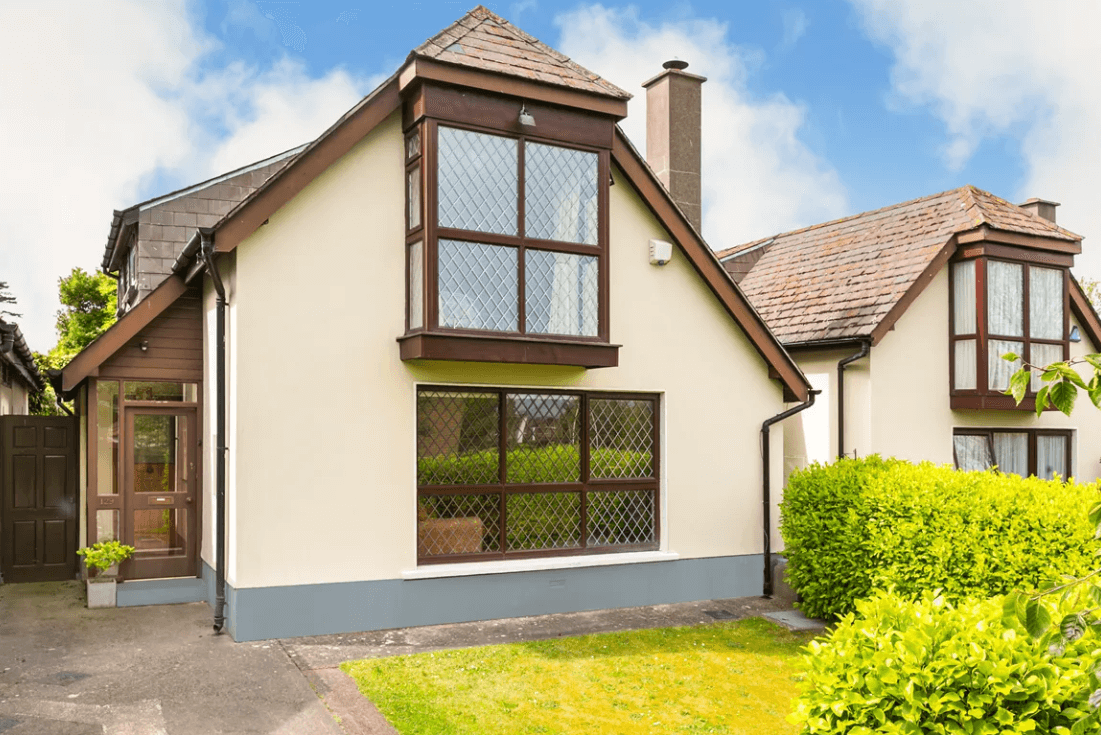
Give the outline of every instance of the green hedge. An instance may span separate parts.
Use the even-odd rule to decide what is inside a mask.
[[[847,735],[951,733],[983,734],[1018,733],[1066,735],[1098,731],[1097,717],[1087,703],[1098,682],[1093,672],[1100,658],[1096,638],[1090,634],[1064,647],[1049,648],[1050,640],[1035,641],[1022,631],[1003,628],[1000,600],[964,601],[957,606],[929,591],[913,602],[893,593],[878,592],[873,598],[856,602],[857,615],[847,615],[823,640],[812,642],[803,661],[806,675],[790,721],[800,727],[799,735]],[[1078,608],[1069,602],[1054,618]]]
[[[510,450],[506,458],[509,483],[551,483],[580,481],[580,453],[577,445],[553,444],[541,446],[525,446]],[[430,479],[432,484],[448,485],[492,484],[498,482],[498,454],[496,450],[418,458],[418,479],[423,484]],[[593,448],[590,453],[590,473],[592,477],[651,477],[651,453],[607,448]]]
[[[893,585],[902,595],[940,588],[949,599],[1001,595],[1015,588],[1037,588],[1058,573],[1081,575],[1090,570],[1098,544],[1087,516],[1089,508],[1098,501],[1098,484],[1065,483],[986,472],[962,472],[946,467],[870,457],[857,460],[844,459],[827,466],[815,465],[791,475],[781,508],[781,531],[785,544],[787,582],[803,597],[799,607],[809,616],[827,618],[853,612],[856,600]]]

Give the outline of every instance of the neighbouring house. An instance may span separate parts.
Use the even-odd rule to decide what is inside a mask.
[[[29,400],[31,393],[45,389],[45,380],[39,371],[18,325],[0,318],[0,415],[29,415]]]
[[[122,567],[118,598],[123,605],[209,600],[216,619],[237,641],[768,593],[782,475],[782,434],[767,427],[813,400],[809,384],[699,235],[700,86],[705,80],[672,61],[649,83],[648,164],[619,129],[629,95],[480,6],[411,52],[403,66],[313,142],[293,152],[116,214],[103,266],[120,274],[120,320],[64,368],[57,386],[79,406],[81,542],[118,537],[138,550]]]
[[[1050,478],[1056,475],[1091,481],[1101,476],[1101,412],[1082,406],[1070,418],[1052,409],[1036,418],[1034,396],[1042,381],[1034,375],[1027,398],[1019,407],[1005,392],[1011,373],[1020,366],[1001,359],[1012,352],[1039,366],[1101,350],[1101,321],[1070,271],[1083,239],[1055,224],[1056,203],[1034,198],[1018,206],[976,188],[966,187],[784,234],[721,252],[719,258],[816,388],[822,391],[817,405],[784,425],[787,471],[814,461],[827,462],[840,455],[879,455],[944,463],[967,469],[998,467],[1001,471]]]

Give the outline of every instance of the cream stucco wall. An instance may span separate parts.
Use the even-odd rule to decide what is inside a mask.
[[[943,268],[867,357],[846,369],[846,419],[847,451],[856,450],[860,456],[873,453],[910,460],[953,464],[952,436],[954,427],[1011,427],[1075,429],[1072,469],[1079,479],[1092,480],[1101,476],[1101,415],[1084,400],[1070,418],[1051,410],[1038,419],[1028,411],[952,411],[949,401],[948,312],[948,270]],[[836,363],[850,351],[796,355],[797,362],[806,374],[831,372],[831,394],[836,397]],[[1081,343],[1071,343],[1072,358],[1098,350],[1085,337]],[[831,401],[830,447],[836,453],[836,402]],[[789,448],[803,440],[797,425],[789,427]],[[1071,322],[1084,332],[1072,316]]]
[[[618,367],[594,370],[541,366],[400,361],[396,339],[404,330],[402,141],[396,113],[295,197],[238,248],[233,320],[230,580],[237,588],[398,578],[416,565],[416,386],[424,382],[645,391],[662,394],[663,548],[684,558],[761,553],[761,422],[783,410],[780,386],[768,378],[767,366],[678,251],[664,268],[648,265],[648,239],[667,236],[618,171],[611,192],[611,341],[622,345]],[[779,501],[783,464],[782,431],[773,429],[773,499]]]

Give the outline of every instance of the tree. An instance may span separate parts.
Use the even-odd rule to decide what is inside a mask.
[[[4,281],[0,281],[0,306],[7,304],[14,305],[17,300],[15,296],[10,293],[8,283]],[[23,315],[1,308],[0,309],[0,317],[4,316],[8,316],[17,318]]]
[[[1078,282],[1090,302],[1096,311],[1101,311],[1101,281],[1087,278],[1077,278]]]
[[[80,268],[74,268],[68,276],[59,279],[59,298],[63,308],[57,313],[56,324],[58,342],[47,354],[33,353],[39,371],[45,375],[47,370],[63,368],[71,359],[110,327],[116,321],[117,301],[117,283],[103,273],[89,273]],[[56,398],[52,386],[47,385],[45,390],[31,397],[31,411],[38,415],[57,415]]]

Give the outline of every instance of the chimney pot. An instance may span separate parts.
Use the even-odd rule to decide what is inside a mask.
[[[1052,223],[1056,223],[1056,209],[1060,204],[1052,201],[1035,198],[1031,198],[1018,206],[1033,214]]]
[[[668,190],[671,197],[697,231],[701,230],[702,210],[701,182],[702,86],[707,78],[683,71],[689,66],[687,62],[675,59],[664,63],[662,72],[642,85],[647,91],[646,161]]]

